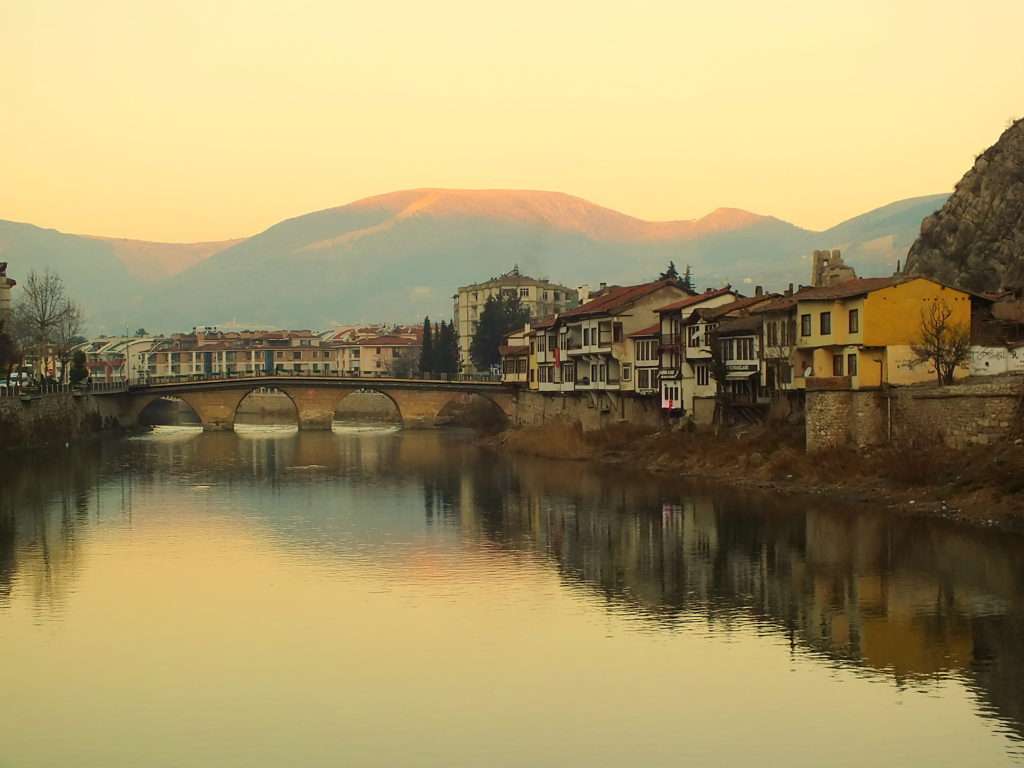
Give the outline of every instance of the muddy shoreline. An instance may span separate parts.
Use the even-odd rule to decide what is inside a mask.
[[[861,452],[842,448],[809,455],[803,450],[796,430],[777,427],[718,433],[645,432],[625,426],[584,434],[575,423],[555,422],[543,426],[511,429],[479,440],[481,448],[566,462],[588,461],[627,472],[721,487],[753,490],[796,498],[829,498],[848,506],[868,506],[904,516],[940,519],[1000,530],[1024,532],[1024,441],[1019,440],[957,452],[930,446],[897,450],[890,448]]]

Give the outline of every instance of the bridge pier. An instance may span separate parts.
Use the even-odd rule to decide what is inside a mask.
[[[235,392],[231,391],[192,391],[185,393],[176,394],[196,412],[204,431],[229,431],[234,429],[235,414],[240,402],[247,395],[248,391]]]
[[[340,398],[340,393],[334,389],[320,387],[284,387],[280,390],[291,399],[295,406],[297,414],[298,428],[303,431],[324,430],[331,430],[336,406]]]

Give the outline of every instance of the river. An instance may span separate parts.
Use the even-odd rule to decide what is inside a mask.
[[[220,434],[161,427],[151,434],[3,461],[0,520],[0,767],[360,766],[1024,766],[1024,539],[1014,535],[837,506],[675,484],[609,469],[480,453],[467,432],[370,429],[316,434],[264,427]]]

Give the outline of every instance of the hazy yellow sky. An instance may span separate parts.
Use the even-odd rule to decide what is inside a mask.
[[[0,216],[76,232],[180,241],[250,235],[286,217],[397,189],[422,186],[534,188],[565,191],[646,219],[693,218],[720,206],[742,207],[818,229],[896,199],[949,190],[973,161],[1024,108],[1024,3],[1019,0],[923,0],[768,2],[569,2],[556,0],[397,2],[208,2],[0,0]]]

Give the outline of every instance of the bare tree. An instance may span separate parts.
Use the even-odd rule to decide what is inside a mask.
[[[81,341],[82,319],[83,314],[80,306],[70,300],[66,300],[63,311],[56,325],[53,341],[55,355],[61,364],[61,379],[62,383],[66,382],[73,349]]]
[[[78,334],[81,324],[81,310],[67,298],[63,279],[57,274],[46,268],[43,272],[31,271],[21,288],[21,295],[14,309],[14,324],[16,336],[21,339],[24,347],[34,348],[37,353],[37,364],[42,374],[49,346],[58,344],[62,335],[62,324],[73,331],[69,336]]]
[[[915,358],[909,362],[911,366],[931,364],[935,367],[938,384],[943,385],[952,383],[957,369],[968,361],[970,353],[970,333],[969,326],[953,321],[953,310],[946,301],[932,303],[921,311],[920,340],[911,347]]]

